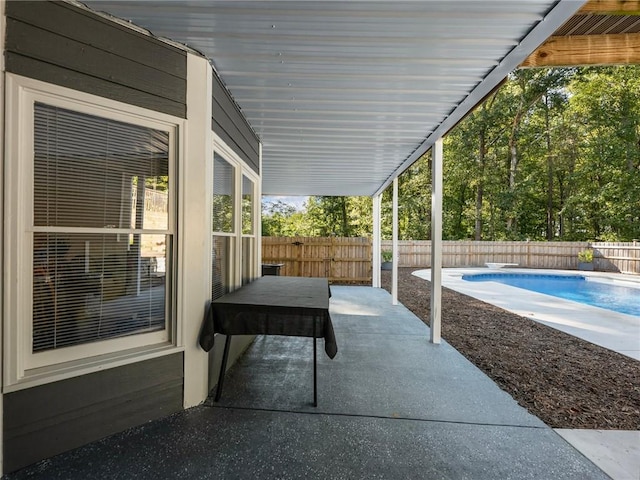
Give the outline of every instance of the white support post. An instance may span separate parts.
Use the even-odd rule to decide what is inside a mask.
[[[209,197],[211,190],[209,183],[212,179],[213,149],[213,138],[211,130],[212,106],[212,90],[213,80],[211,67],[206,59],[192,54],[187,54],[187,106],[188,126],[186,130],[186,153],[180,160],[180,181],[182,196],[182,206],[179,219],[180,247],[181,259],[179,289],[179,312],[178,325],[181,329],[184,348],[184,391],[183,404],[185,408],[197,405],[206,400],[209,384],[208,379],[209,355],[199,347],[198,338],[207,302],[210,298],[209,281],[210,250],[209,241],[211,236],[209,224],[210,220]]]
[[[442,254],[442,207],[443,185],[443,144],[442,137],[435,142],[432,148],[432,199],[431,222],[431,286],[430,337],[431,343],[438,344],[441,342],[441,314],[442,292],[441,284]]]
[[[373,204],[373,229],[372,236],[373,234],[372,243],[372,286],[375,288],[381,288],[381,201],[382,195],[376,195],[372,198]]]
[[[255,268],[256,268],[255,273],[256,278],[260,277],[262,274],[261,264],[262,266],[262,171],[262,142],[259,145],[259,169],[260,175],[257,186],[257,200],[256,225],[255,238],[257,243],[256,248],[256,256],[257,258]]]
[[[4,106],[5,84],[4,80],[5,76],[4,53],[6,24],[5,11],[6,1],[0,1],[0,52],[3,52],[0,56],[0,211],[4,211],[4,184],[5,152],[4,141],[5,135],[4,120],[5,110]],[[2,377],[1,372],[4,372],[4,356],[3,347],[4,341],[2,333],[5,327],[5,323],[3,295],[4,291],[3,280],[4,276],[0,276],[0,378]],[[0,271],[4,272],[3,268],[4,264],[3,256],[5,245],[5,240],[3,224],[0,222]],[[1,435],[0,438],[0,478],[4,472],[3,462],[4,440]],[[0,390],[0,432],[4,431],[3,419],[4,415],[3,406],[3,394]]]
[[[392,253],[393,257],[392,270],[392,305],[398,305],[398,266],[399,262],[398,249],[398,178],[396,177],[393,181],[393,198],[392,207],[393,211],[392,218]]]

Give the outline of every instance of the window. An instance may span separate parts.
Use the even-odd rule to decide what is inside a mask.
[[[246,284],[252,281],[254,277],[255,267],[255,228],[254,224],[255,198],[255,183],[244,174],[242,177],[242,270],[242,285]]]
[[[172,242],[168,228],[169,158],[169,133],[35,102],[34,142],[35,148],[33,210],[33,352],[58,348],[144,332],[158,331],[167,329],[165,283],[168,245]],[[108,233],[104,231],[117,229],[118,233]]]
[[[233,243],[235,231],[235,167],[217,153],[214,157],[212,207],[212,299],[216,299],[229,292],[233,285],[233,267],[234,247]]]
[[[11,368],[5,382],[11,384],[31,375],[55,374],[57,364],[60,369],[82,368],[83,359],[172,345],[173,332],[173,289],[175,214],[174,172],[177,126],[170,117],[152,113],[147,117],[144,110],[27,79],[16,80],[11,76],[10,87],[20,94],[11,109],[12,121],[21,127],[13,137],[7,179],[8,196],[17,213],[8,225],[9,242],[19,246],[8,271],[16,286],[7,295],[12,321],[7,345],[11,345]]]
[[[244,175],[242,177],[242,231],[243,235],[254,235],[254,182]]]
[[[250,282],[256,277],[258,257],[258,249],[256,234],[258,221],[257,192],[258,176],[247,168],[234,152],[219,139],[214,146],[212,208],[212,299],[216,299],[240,286]]]

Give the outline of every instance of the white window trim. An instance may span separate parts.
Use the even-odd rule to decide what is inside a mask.
[[[244,234],[243,237],[247,237],[254,238],[255,245],[252,254],[251,276],[254,279],[261,275],[260,245],[261,241],[261,207],[260,184],[260,176],[252,169],[248,167],[243,163],[242,174],[253,182],[253,207],[252,211],[253,217],[253,234]]]
[[[210,208],[208,217],[210,222],[209,227],[210,234],[208,251],[211,255],[213,247],[213,237],[226,237],[230,238],[230,258],[229,287],[231,291],[237,288],[238,278],[238,271],[236,267],[239,249],[237,244],[238,230],[238,219],[242,215],[237,209],[238,184],[237,179],[241,167],[235,160],[216,148],[216,144],[214,139],[214,147],[213,156],[211,159],[213,176],[208,180],[211,182],[209,190],[210,199],[215,193],[213,189],[215,174],[215,156],[218,155],[233,168],[233,180],[234,184],[233,193],[233,232],[213,231],[213,215],[211,199],[209,203]],[[208,291],[212,293],[213,285],[212,266],[210,266],[208,278]]]
[[[6,162],[5,149],[5,140],[4,136],[5,128],[4,120],[5,84],[5,54],[0,55],[0,165],[2,165],[0,172],[0,212],[4,212],[4,166]],[[4,270],[0,267],[2,274],[0,277],[0,373],[4,368],[4,350],[3,345],[4,339],[3,326],[6,318],[4,314],[4,300],[1,293],[4,291]],[[5,10],[6,2],[0,0],[0,32],[4,32],[0,37],[0,52],[5,52],[5,41],[6,23]],[[4,439],[0,437],[0,473],[4,472],[3,463]],[[3,222],[0,222],[0,238],[4,240],[4,229]],[[4,251],[0,247],[0,266],[4,264]],[[4,412],[4,405],[3,396],[0,392],[0,411]],[[0,418],[0,431],[4,432],[4,421],[3,414]],[[0,217],[4,218],[1,214]]]
[[[214,131],[214,153],[219,155],[235,167],[235,182],[234,203],[235,214],[234,223],[234,233],[225,234],[212,231],[212,235],[234,237],[235,239],[232,243],[232,263],[231,268],[232,290],[240,287],[242,280],[241,242],[243,237],[252,237],[256,238],[252,260],[251,270],[255,279],[258,275],[260,249],[258,245],[261,231],[260,226],[260,176],[221,138]],[[254,235],[242,235],[242,178],[243,174],[254,183]],[[209,244],[209,252],[213,246]],[[211,291],[211,284],[208,291]]]
[[[252,204],[252,233],[248,234],[242,233],[242,238],[253,238],[256,244],[261,238],[261,231],[258,232],[259,221],[256,214],[261,211],[261,202],[259,202],[258,191],[258,183],[247,171],[243,171],[241,178],[242,183],[244,181],[244,177],[251,181],[253,187],[251,192]],[[251,254],[250,276],[252,280],[258,277],[258,250],[257,245],[255,245]]]
[[[176,282],[179,277],[175,263],[178,258],[176,204],[179,192],[177,179],[178,159],[183,158],[185,121],[179,118],[13,74],[7,73],[5,93],[6,140],[5,145],[5,236],[4,257],[10,260],[4,263],[4,333],[3,392],[12,391],[163,355],[183,350],[178,339]],[[32,332],[31,311],[33,246],[32,233],[43,229],[33,227],[32,209],[33,201],[33,153],[34,128],[33,105],[35,101],[72,110],[169,132],[171,145],[169,175],[173,185],[171,192],[173,208],[169,210],[169,231],[172,236],[173,280],[167,295],[171,295],[171,311],[167,313],[168,327],[162,331],[124,337],[36,353],[31,352]],[[119,233],[112,229],[104,229],[108,233]],[[83,230],[65,227],[64,231]]]

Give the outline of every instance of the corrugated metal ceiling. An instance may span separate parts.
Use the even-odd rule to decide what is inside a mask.
[[[450,1],[369,2],[334,1],[184,1],[87,1],[89,7],[129,20],[159,36],[189,45],[208,56],[263,144],[263,193],[274,195],[371,195],[388,185],[392,178],[412,163],[584,3],[576,0]]]

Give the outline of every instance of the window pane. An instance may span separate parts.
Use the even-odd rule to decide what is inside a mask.
[[[35,352],[117,337],[166,329],[166,271],[170,239],[169,235],[66,234],[34,233],[33,280],[33,351]]]
[[[168,211],[166,202],[168,191],[169,136],[167,132],[76,112],[40,103],[35,103],[34,164],[34,225],[39,226],[58,226],[104,228],[155,228],[166,229],[168,225]],[[164,198],[163,209],[150,210],[148,203],[155,207],[162,204]],[[146,219],[147,213],[153,211],[153,219]],[[144,194],[137,195],[140,189]]]
[[[252,270],[255,248],[255,237],[242,237],[242,285],[250,283],[253,279],[253,268]]]
[[[254,234],[253,221],[253,208],[254,188],[254,184],[250,179],[243,175],[242,180],[242,234]]]
[[[232,238],[224,236],[212,236],[212,243],[212,301],[229,292],[231,284],[230,269],[230,259],[232,258],[231,245]]]
[[[213,188],[212,211],[212,223],[214,232],[234,233],[234,196],[235,170],[233,166],[216,153],[214,156],[214,175]]]

